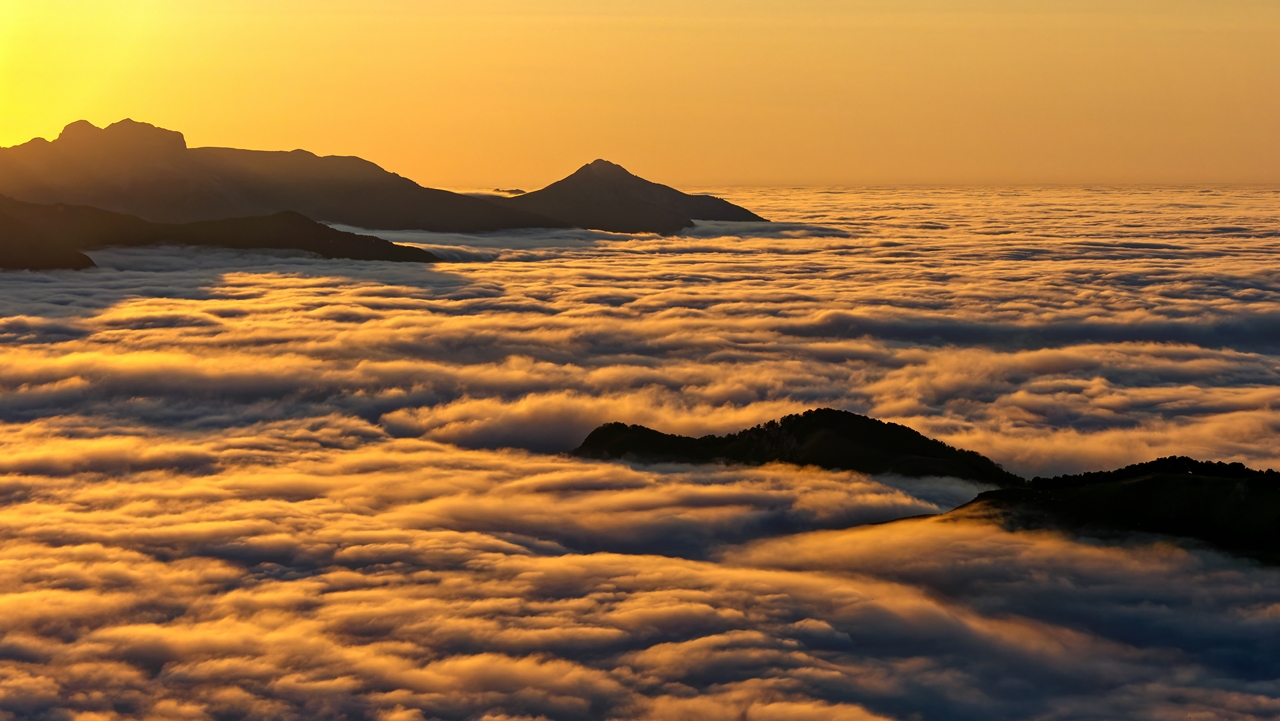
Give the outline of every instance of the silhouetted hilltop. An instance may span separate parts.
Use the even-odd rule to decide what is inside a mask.
[[[67,269],[77,270],[94,266],[93,261],[87,256],[61,243],[54,242],[25,223],[0,211],[0,270],[44,270]]]
[[[957,449],[899,425],[831,409],[821,409],[790,416],[727,436],[685,437],[665,434],[642,426],[611,423],[594,429],[572,455],[586,458],[657,462],[758,464],[775,461],[875,474],[894,473],[909,477],[948,476],[1001,486],[999,490],[988,491],[949,514],[955,517],[995,520],[1013,528],[1052,528],[1070,532],[1109,535],[1148,533],[1195,540],[1270,563],[1280,563],[1280,472],[1253,470],[1239,463],[1204,462],[1184,457],[1168,457],[1115,470],[1024,480],[975,452]]]
[[[182,134],[126,119],[102,130],[83,120],[70,124],[52,143],[41,138],[0,151],[0,193],[23,201],[93,206],[158,222],[183,222],[266,215],[292,210],[315,220],[378,229],[415,229],[452,232],[477,232],[540,227],[568,227],[567,223],[517,208],[474,197],[424,187],[358,157],[318,156],[306,151],[275,152],[212,148],[188,148]]]
[[[1240,464],[1203,462],[1183,457],[1169,457],[1112,471],[1035,479],[1029,487],[1004,489],[983,493],[972,502],[952,513],[958,516],[995,516],[1011,527],[1054,528],[1071,531],[1108,534],[1141,532],[1197,539],[1225,550],[1271,562],[1280,562],[1280,472],[1252,470]]]
[[[1280,474],[1273,470],[1258,471],[1239,463],[1207,462],[1180,456],[1170,456],[1109,471],[1087,472],[1079,474],[1034,478],[1031,484],[1044,489],[1066,488],[1130,480],[1155,475],[1201,476],[1228,479],[1243,479],[1272,478],[1280,483]]]
[[[876,474],[893,473],[911,477],[946,476],[1005,486],[1020,486],[1026,482],[976,452],[957,449],[903,426],[833,409],[820,409],[790,416],[726,436],[685,437],[666,434],[641,426],[612,423],[597,427],[572,454],[585,458],[696,463],[725,462],[760,464],[775,461]]]
[[[542,189],[500,200],[503,204],[562,220],[577,227],[627,233],[649,232],[671,234],[692,226],[694,220],[751,221],[763,222],[764,218],[715,196],[686,194],[667,186],[651,182],[632,174],[620,166],[604,160],[596,160],[567,177]]]
[[[138,246],[167,244],[246,249],[279,249],[308,251],[329,258],[418,262],[433,262],[439,259],[425,250],[394,244],[384,239],[339,231],[294,212],[282,212],[266,216],[225,219],[184,224],[151,223],[140,218],[85,206],[32,204],[0,196],[0,216],[10,219],[15,229],[13,243],[5,242],[16,249],[15,264],[3,267],[35,269],[88,267],[94,263],[79,251],[114,246]],[[66,258],[65,262],[51,266],[37,264],[46,246],[74,254],[49,257]],[[87,264],[76,265],[75,256],[82,258]],[[37,258],[29,262],[20,260],[26,257]]]

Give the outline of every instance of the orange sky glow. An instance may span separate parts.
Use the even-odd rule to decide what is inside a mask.
[[[440,187],[541,186],[598,156],[615,160],[646,176],[679,185],[974,183],[1278,183],[1280,176],[1280,4],[1270,0],[1185,1],[1001,0],[589,1],[281,0],[265,3],[242,0],[6,0],[0,11],[0,146],[56,135],[64,124],[82,117],[102,126],[128,116],[185,132],[191,144],[360,155],[427,185]]]

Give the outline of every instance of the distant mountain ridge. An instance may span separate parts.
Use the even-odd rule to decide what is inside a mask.
[[[529,211],[562,219],[578,227],[625,233],[650,233],[671,234],[693,226],[695,220],[766,222],[763,218],[746,209],[714,196],[687,194],[670,187],[649,181],[634,175],[621,166],[599,158],[571,175],[540,190],[500,199],[503,204]]]
[[[360,158],[335,156],[320,157],[306,151],[257,151],[222,148],[188,148],[183,134],[127,119],[100,129],[85,121],[69,124],[53,142],[39,139],[0,151],[0,194],[28,202],[85,205],[137,216],[155,222],[186,222],[266,215],[292,210],[315,220],[365,228],[457,232],[481,232],[513,229],[570,227],[565,222],[470,196],[424,187]]]
[[[436,262],[438,258],[426,250],[392,243],[380,238],[343,232],[289,211],[263,216],[214,220],[183,224],[152,223],[143,219],[86,206],[32,204],[0,196],[0,269],[19,270],[81,269],[95,265],[82,251],[114,246],[132,247],[163,244],[184,245],[252,250],[271,249],[308,251],[327,258],[413,262]]]
[[[156,222],[181,223],[296,212],[317,221],[371,229],[474,233],[540,228],[588,228],[631,233],[673,233],[693,225],[694,220],[764,220],[749,211],[712,196],[692,195],[635,176],[602,159],[543,189],[509,198],[471,196],[425,187],[358,157],[316,155],[307,151],[257,151],[215,147],[189,148],[182,133],[125,119],[101,129],[84,120],[69,124],[54,141],[39,139],[0,150],[0,195],[34,203],[91,206]]]

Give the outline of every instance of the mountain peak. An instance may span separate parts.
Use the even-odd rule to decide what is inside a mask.
[[[649,181],[630,172],[622,166],[604,159],[597,159],[579,168],[571,175],[540,190],[504,199],[509,205],[563,220],[578,227],[615,232],[672,234],[695,225],[695,220],[765,222],[762,217],[722,199],[706,195],[688,195],[668,186]]]
[[[96,135],[103,130],[86,120],[79,120],[66,125],[56,140],[63,141],[76,142],[80,140],[98,136]]]
[[[578,172],[588,174],[595,177],[618,179],[627,178],[633,178],[637,177],[622,166],[604,159],[596,159],[581,168]]]
[[[151,124],[125,119],[101,129],[86,120],[76,121],[66,126],[55,142],[59,145],[70,147],[77,150],[90,149],[98,151],[157,154],[167,154],[185,151],[188,146],[182,133],[161,128]]]

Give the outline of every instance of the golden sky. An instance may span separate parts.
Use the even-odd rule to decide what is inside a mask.
[[[599,156],[656,179],[680,185],[956,183],[1280,183],[1280,3],[1273,0],[544,0],[181,0],[1,0],[0,19],[0,146],[56,135],[62,126],[81,117],[101,126],[127,116],[185,132],[191,144],[360,155],[430,186],[540,186]]]

